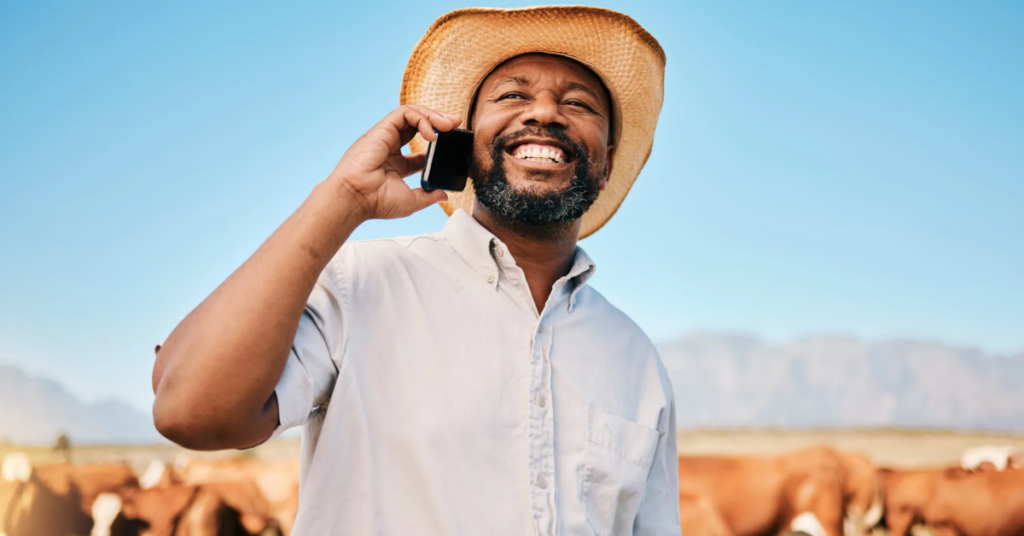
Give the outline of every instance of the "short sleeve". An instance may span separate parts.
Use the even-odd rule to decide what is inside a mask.
[[[331,262],[321,274],[308,300],[299,324],[284,371],[275,389],[278,403],[279,423],[273,434],[277,436],[287,429],[305,424],[318,408],[324,408],[328,404],[338,372],[344,341],[342,297]]]

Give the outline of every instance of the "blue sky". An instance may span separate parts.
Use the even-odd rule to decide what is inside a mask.
[[[1005,353],[1024,349],[1024,17],[1020,2],[630,2],[602,4],[630,14],[659,39],[667,53],[666,96],[652,156],[630,195],[609,225],[582,244],[599,264],[593,284],[659,341],[696,329],[743,331],[775,341],[826,330],[868,338],[897,337],[932,339]],[[358,136],[396,105],[403,67],[414,44],[436,17],[464,3],[334,2],[319,3],[4,3],[0,9],[0,362],[56,379],[85,400],[117,396],[143,409],[151,404],[152,347],[292,212]],[[356,238],[422,233],[442,227],[443,211],[433,207],[406,220],[367,223]]]

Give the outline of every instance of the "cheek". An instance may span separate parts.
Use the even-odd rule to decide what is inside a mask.
[[[473,158],[479,163],[487,167],[493,164],[491,156],[491,145],[493,140],[493,136],[486,135],[478,131],[475,131],[473,149]]]
[[[473,150],[476,161],[488,166],[492,164],[491,154],[494,138],[500,134],[500,128],[493,120],[489,120],[485,117],[475,119],[473,124],[474,138]]]
[[[510,111],[484,104],[476,109],[476,114],[473,118],[473,156],[477,162],[491,164],[490,152],[494,146],[495,137],[507,132],[506,131],[515,119],[515,114]]]
[[[609,143],[606,137],[601,137],[592,152],[591,161],[597,165],[598,169],[605,169],[609,164],[609,152],[608,154]]]

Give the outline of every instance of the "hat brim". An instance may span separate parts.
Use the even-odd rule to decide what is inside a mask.
[[[657,40],[630,17],[607,9],[584,6],[541,6],[515,9],[470,8],[453,11],[435,21],[414,48],[404,74],[400,98],[401,104],[417,104],[448,113],[458,114],[467,125],[471,103],[480,85],[489,73],[509,58],[530,53],[546,53],[568,57],[590,68],[607,87],[613,104],[614,130],[611,138],[616,147],[612,169],[607,186],[583,217],[580,238],[588,236],[604,225],[614,214],[625,198],[649,156],[663,99],[665,55]],[[470,182],[462,192],[449,192],[449,199],[441,206],[450,215],[458,207],[472,213],[476,195]],[[424,151],[427,145],[418,134],[410,144],[413,151]]]

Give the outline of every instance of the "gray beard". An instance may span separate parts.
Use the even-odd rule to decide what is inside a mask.
[[[543,228],[562,227],[581,218],[597,198],[604,173],[597,173],[592,170],[589,154],[585,148],[575,143],[563,132],[558,130],[534,128],[495,138],[491,150],[492,167],[488,170],[482,169],[474,158],[471,169],[471,176],[478,201],[493,214],[498,223],[513,228],[525,230],[530,227],[537,227],[536,232]],[[571,148],[575,163],[574,176],[564,189],[539,195],[514,188],[509,183],[504,170],[505,148],[516,139],[527,135],[544,136],[557,139]]]

